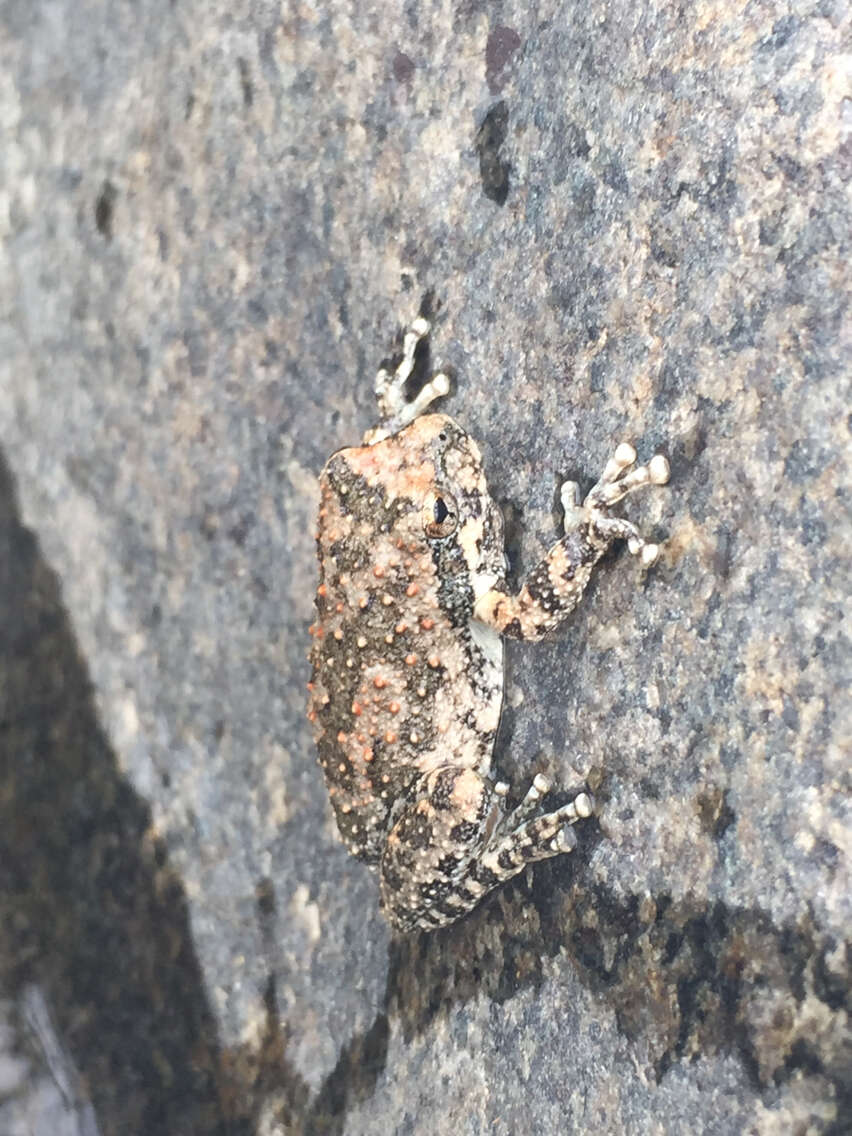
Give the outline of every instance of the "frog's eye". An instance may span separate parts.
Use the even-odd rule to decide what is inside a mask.
[[[454,498],[448,493],[430,493],[425,503],[423,516],[426,535],[432,538],[443,538],[449,536],[456,530],[458,523],[458,509]]]

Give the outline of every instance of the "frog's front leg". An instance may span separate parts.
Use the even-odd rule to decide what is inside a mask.
[[[366,433],[364,439],[365,444],[372,444],[394,434],[419,416],[437,399],[446,395],[449,390],[449,379],[444,373],[435,374],[417,393],[410,401],[406,396],[406,385],[414,369],[416,351],[419,343],[429,335],[430,324],[423,316],[414,319],[404,335],[402,359],[394,371],[390,372],[383,367],[378,371],[375,382],[375,391],[381,424]]]
[[[563,536],[528,576],[518,594],[514,595],[495,585],[476,600],[473,618],[511,637],[523,639],[538,639],[562,623],[578,602],[598,561],[615,540],[626,539],[631,554],[638,555],[644,567],[653,564],[659,553],[658,546],[644,541],[635,525],[623,518],[610,516],[609,509],[629,493],[647,485],[663,485],[669,480],[669,465],[662,455],[655,455],[647,465],[635,466],[636,452],[629,444],[621,443],[606,466],[603,475],[580,505],[577,484],[568,481],[563,485],[561,496],[565,516]]]
[[[469,768],[447,765],[422,776],[413,791],[411,801],[390,832],[380,865],[382,902],[389,921],[400,930],[431,929],[451,923],[472,909],[490,890],[519,873],[527,864],[573,850],[576,841],[570,828],[578,819],[591,815],[593,806],[589,793],[581,792],[568,804],[550,813],[533,816],[550,783],[538,775],[523,801],[513,812],[503,813],[502,803],[507,787],[493,784]]]

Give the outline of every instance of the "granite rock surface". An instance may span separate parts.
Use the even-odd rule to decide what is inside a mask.
[[[269,0],[4,0],[0,19],[0,1130],[58,1133],[737,1133],[838,1135],[850,1131],[850,724],[848,635],[850,519],[850,13],[843,3],[628,3],[274,3]],[[497,767],[519,792],[536,769],[561,781],[578,765],[595,784],[600,816],[581,830],[577,854],[536,867],[444,933],[392,939],[378,912],[376,880],[338,845],[304,717],[307,629],[313,614],[315,477],[327,456],[372,425],[372,375],[405,322],[426,304],[434,315],[431,362],[455,376],[445,407],[482,443],[493,493],[505,510],[514,572],[529,567],[556,531],[560,480],[592,481],[618,439],[670,456],[672,484],[627,506],[665,550],[644,578],[624,552],[609,558],[567,631],[545,645],[510,648]]]

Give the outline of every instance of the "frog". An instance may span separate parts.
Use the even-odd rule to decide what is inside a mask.
[[[480,446],[454,418],[431,407],[451,391],[448,375],[440,371],[409,395],[415,363],[430,332],[430,321],[421,314],[405,330],[399,364],[381,367],[375,383],[379,419],[358,444],[335,452],[322,469],[316,538],[319,566],[311,649],[308,715],[339,835],[350,854],[379,874],[380,909],[397,932],[431,931],[458,921],[491,892],[535,862],[572,851],[577,843],[573,825],[595,813],[594,796],[585,784],[563,804],[548,811],[544,799],[553,789],[550,779],[538,772],[518,804],[509,806],[509,785],[494,775],[494,753],[504,696],[503,640],[540,641],[562,625],[581,598],[597,564],[616,541],[623,541],[645,570],[659,558],[659,546],[644,539],[635,524],[611,511],[629,493],[669,481],[669,463],[661,453],[640,465],[633,445],[619,442],[598,480],[584,498],[573,480],[561,484],[562,534],[516,589],[508,587],[502,511],[487,488]]]

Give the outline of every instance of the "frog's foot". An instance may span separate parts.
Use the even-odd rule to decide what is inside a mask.
[[[418,316],[411,324],[404,337],[402,360],[392,373],[383,367],[378,371],[375,382],[375,389],[381,423],[367,433],[364,438],[365,444],[372,444],[397,432],[423,413],[437,398],[445,396],[449,391],[449,378],[443,373],[435,374],[410,401],[406,397],[405,386],[414,369],[417,346],[429,333],[430,324],[424,317]]]
[[[579,820],[591,816],[594,811],[594,799],[587,789],[577,793],[567,804],[549,813],[539,813],[540,802],[552,789],[551,783],[544,775],[537,774],[524,798],[515,809],[504,814],[496,826],[483,860],[503,878],[510,878],[524,864],[572,850],[577,841],[570,827]],[[499,792],[502,785],[494,787]]]
[[[564,513],[564,534],[526,577],[519,592],[514,595],[500,582],[477,597],[472,618],[504,635],[525,640],[537,640],[560,625],[577,604],[589,580],[594,567],[615,540],[626,540],[631,553],[639,557],[644,568],[652,565],[659,555],[659,546],[645,541],[634,524],[622,518],[609,515],[611,507],[632,491],[646,485],[663,485],[669,478],[668,461],[658,454],[645,466],[634,467],[637,454],[631,445],[621,443],[607,465],[601,478],[582,502],[577,484],[568,480],[561,486],[561,497]]]
[[[644,541],[635,525],[625,519],[610,516],[609,510],[629,493],[646,485],[663,485],[668,481],[670,472],[667,460],[663,455],[657,454],[645,465],[635,466],[637,453],[629,443],[621,443],[607,464],[599,480],[581,504],[579,490],[575,482],[565,482],[561,489],[561,499],[564,511],[564,527],[566,534],[575,531],[586,525],[592,534],[607,545],[618,539],[626,539],[630,553],[639,556],[643,566],[651,566],[659,556],[659,545]]]

